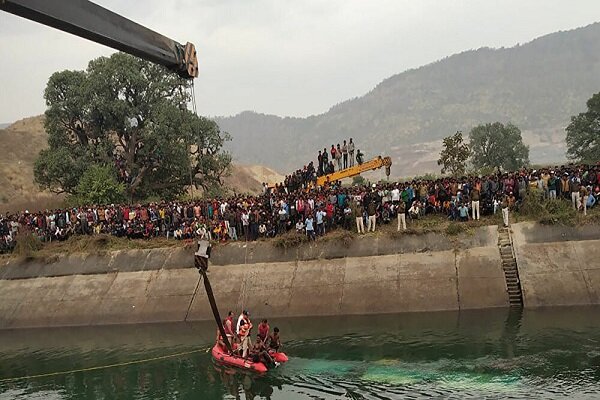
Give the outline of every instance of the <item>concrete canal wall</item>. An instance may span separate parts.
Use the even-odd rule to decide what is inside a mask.
[[[479,227],[472,233],[450,238],[440,234],[358,237],[348,242],[329,240],[288,249],[274,247],[271,242],[237,243],[216,247],[211,258],[210,278],[221,312],[249,308],[255,318],[263,316],[276,317],[355,314],[472,309],[509,306],[499,250],[497,227]],[[92,255],[79,254],[60,257],[49,263],[37,261],[7,261],[0,268],[0,329],[12,328],[206,320],[212,318],[203,285],[194,267],[192,249],[131,250]],[[521,276],[526,307],[577,304],[598,304],[600,277],[598,273],[600,228],[560,232],[555,228],[543,228],[517,223],[513,228],[513,242]],[[590,247],[594,262],[583,262]]]
[[[512,226],[512,239],[522,287],[525,307],[529,308],[555,306],[584,305],[595,305],[600,304],[600,225],[590,225],[577,228],[548,226],[530,223],[520,223]]]

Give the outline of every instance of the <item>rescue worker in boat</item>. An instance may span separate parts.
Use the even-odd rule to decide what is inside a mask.
[[[250,351],[250,355],[253,362],[262,362],[268,368],[276,367],[279,366],[279,363],[273,360],[273,359],[269,354],[267,348],[264,343],[260,336],[257,335],[256,341],[252,347]]]
[[[240,322],[238,335],[240,339],[242,352],[241,356],[245,359],[247,358],[249,349],[251,344],[250,343],[250,330],[252,326],[249,322],[248,325],[245,320],[242,319]]]
[[[229,353],[227,348],[224,342],[219,328],[217,328],[216,335],[216,342],[220,350],[225,353]]]
[[[239,335],[239,330],[240,324],[242,320],[246,321],[246,323],[251,325],[251,322],[249,317],[249,313],[247,310],[243,310],[241,314],[239,316],[236,325],[236,329],[235,333],[238,335]]]
[[[230,343],[233,344],[234,342],[233,319],[233,315],[234,315],[232,311],[229,311],[227,317],[223,322],[224,329],[227,337]]]
[[[269,336],[270,327],[269,326],[267,319],[263,319],[258,326],[258,337],[265,343]]]
[[[280,332],[278,327],[275,327],[272,334],[269,337],[269,348],[275,351],[275,352],[279,352],[280,348],[281,348],[281,344],[279,332]]]

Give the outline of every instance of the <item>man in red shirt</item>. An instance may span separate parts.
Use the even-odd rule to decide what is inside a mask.
[[[265,341],[269,335],[270,328],[267,319],[263,319],[258,326],[258,338],[259,336],[262,341]]]

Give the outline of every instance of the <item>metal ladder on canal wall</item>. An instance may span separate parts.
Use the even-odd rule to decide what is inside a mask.
[[[502,266],[504,273],[507,291],[509,299],[509,304],[511,308],[523,308],[523,301],[522,292],[517,265],[509,229],[508,227],[499,226],[498,231],[498,245],[501,258]]]

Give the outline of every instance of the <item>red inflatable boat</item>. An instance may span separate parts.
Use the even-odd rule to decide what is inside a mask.
[[[212,349],[212,355],[215,361],[224,365],[240,368],[257,372],[262,373],[266,372],[268,369],[263,362],[254,362],[235,355],[230,355],[225,352],[216,344]],[[288,357],[284,353],[271,350],[268,352],[275,361],[281,363],[288,361]]]

